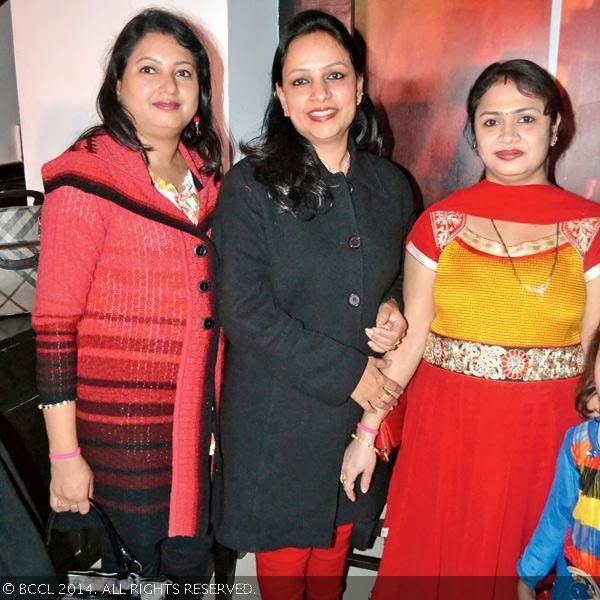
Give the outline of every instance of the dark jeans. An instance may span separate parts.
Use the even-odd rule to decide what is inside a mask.
[[[212,534],[194,537],[186,537],[180,536],[167,538],[157,542],[136,543],[133,548],[131,543],[127,544],[136,559],[140,561],[143,567],[142,576],[151,577],[165,576],[174,581],[180,578],[191,578],[203,580],[207,577],[209,581],[213,568],[212,548],[213,542]],[[102,567],[106,572],[116,569],[112,549],[106,537],[102,536],[103,552]]]
[[[196,581],[210,581],[214,565],[212,549],[213,543],[212,536],[192,537],[183,537],[179,536],[165,539],[159,544],[160,566],[160,572],[174,581],[180,578],[192,578]]]

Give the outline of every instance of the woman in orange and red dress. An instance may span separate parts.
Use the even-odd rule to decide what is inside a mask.
[[[398,350],[388,354],[394,363],[385,373],[403,385],[410,379],[402,443],[389,492],[386,522],[387,536],[373,599],[410,598],[515,598],[517,561],[537,523],[552,479],[555,457],[566,429],[579,420],[573,406],[575,384],[582,369],[585,348],[600,319],[600,206],[550,184],[547,177],[548,156],[563,133],[563,103],[556,83],[541,67],[523,59],[488,66],[472,87],[467,104],[473,146],[485,166],[485,178],[472,187],[453,194],[428,209],[417,222],[408,238],[404,290],[408,335]],[[374,458],[367,447],[354,441],[347,450],[343,471],[352,483],[360,473],[368,473]],[[366,427],[377,428],[384,415],[365,412],[362,421]]]

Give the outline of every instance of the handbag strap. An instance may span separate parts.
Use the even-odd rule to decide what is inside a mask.
[[[36,206],[42,205],[44,200],[44,193],[35,190],[19,189],[12,189],[10,190],[0,190],[0,207],[28,206],[27,198],[33,198],[33,205]]]
[[[90,507],[98,516],[109,538],[117,566],[117,574],[119,579],[124,579],[133,574],[141,574],[142,566],[133,556],[122,540],[114,526],[104,511],[95,500],[89,498]],[[55,511],[51,511],[46,527],[46,548],[50,548],[51,537],[57,514]]]
[[[0,258],[0,269],[10,270],[15,271],[21,270],[32,269],[36,267],[38,263],[38,256],[37,254],[27,258],[17,259],[6,259]],[[0,246],[0,251],[5,249],[1,244]]]

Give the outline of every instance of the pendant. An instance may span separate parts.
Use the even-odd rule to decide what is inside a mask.
[[[537,294],[541,297],[543,297],[549,286],[551,280],[546,280],[545,282],[539,285],[535,285],[522,284],[524,289],[529,292]]]

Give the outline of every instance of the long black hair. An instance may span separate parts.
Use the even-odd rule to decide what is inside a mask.
[[[320,162],[311,143],[296,130],[290,119],[285,117],[281,104],[276,94],[276,86],[282,84],[283,65],[291,42],[300,36],[322,31],[333,37],[347,52],[357,77],[362,77],[366,88],[365,50],[363,45],[351,35],[338,19],[322,11],[309,10],[298,13],[289,23],[282,34],[273,61],[271,78],[272,94],[264,117],[261,136],[241,146],[242,151],[248,155],[253,166],[256,179],[265,186],[276,203],[284,210],[303,220],[308,220],[314,217],[320,209],[331,207],[333,197],[322,179]],[[383,154],[383,143],[374,107],[365,90],[350,129],[350,136],[358,148],[379,155]]]
[[[222,160],[220,140],[214,128],[211,101],[211,83],[209,59],[205,48],[190,25],[182,18],[164,10],[154,9],[147,9],[134,16],[125,26],[118,36],[110,52],[104,79],[97,98],[97,110],[103,125],[89,129],[81,135],[79,139],[84,139],[103,131],[128,148],[141,152],[147,161],[146,151],[151,149],[143,145],[138,136],[132,117],[119,101],[117,91],[117,84],[121,80],[130,56],[142,37],[149,33],[159,33],[172,36],[182,47],[190,51],[194,58],[199,84],[199,100],[196,113],[200,120],[200,135],[191,121],[182,132],[181,139],[186,146],[197,151],[204,161],[202,171],[207,174],[219,176],[221,172]]]
[[[514,59],[503,62],[497,62],[490,65],[481,73],[469,91],[467,102],[467,120],[464,131],[465,136],[471,145],[475,142],[475,114],[483,96],[494,84],[500,81],[512,81],[520,93],[526,96],[540,98],[544,103],[545,109],[544,114],[550,116],[551,129],[560,114],[561,118],[556,134],[557,138],[563,143],[567,130],[567,110],[559,84],[547,71],[535,63],[525,59]]]

